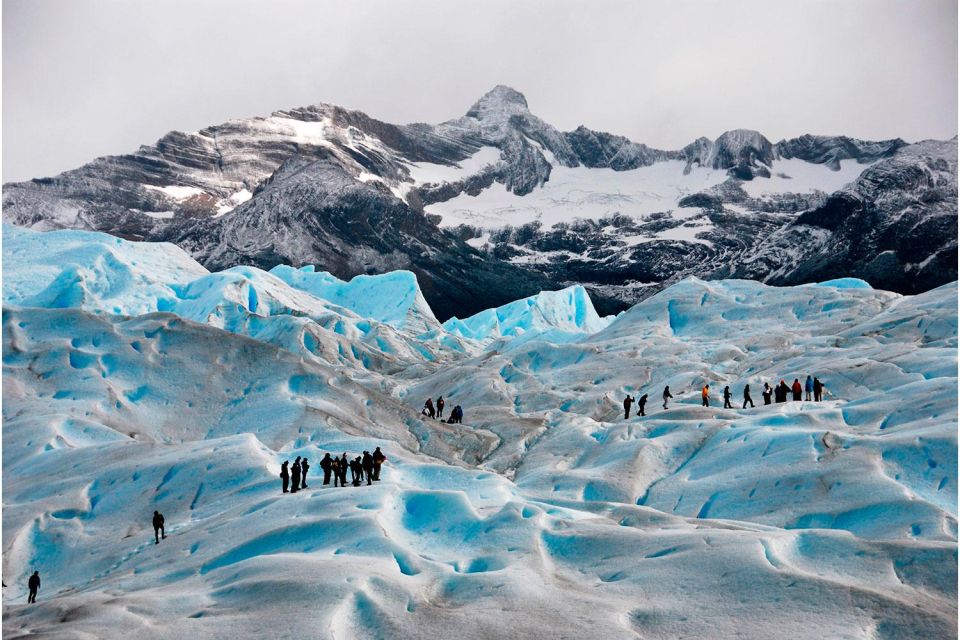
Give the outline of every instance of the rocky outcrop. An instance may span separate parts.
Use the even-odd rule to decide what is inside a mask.
[[[775,144],[775,152],[778,157],[787,159],[796,158],[812,163],[823,164],[836,171],[840,170],[840,161],[850,158],[860,163],[868,163],[890,157],[907,144],[900,138],[874,142],[855,139],[844,136],[816,136],[807,134],[799,137],[781,141]]]

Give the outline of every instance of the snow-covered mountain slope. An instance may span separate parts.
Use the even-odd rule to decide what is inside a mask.
[[[827,637],[864,638],[949,637],[957,624],[957,288],[955,282],[914,297],[880,291],[852,279],[782,289],[748,281],[683,280],[611,320],[598,317],[581,288],[549,293],[486,312],[485,339],[461,338],[440,327],[420,336],[320,297],[309,285],[318,273],[302,270],[303,288],[251,266],[204,274],[180,250],[77,232],[37,233],[10,228],[4,235],[3,394],[4,636],[105,637],[235,636],[540,638]],[[377,445],[389,456],[382,481],[370,487],[324,488],[318,480],[321,452],[358,454]],[[363,356],[327,362],[263,329],[283,317],[325,330],[323,312],[351,329],[333,333]],[[827,383],[826,401],[762,405],[761,385],[811,373]],[[388,367],[369,367],[374,348],[361,337],[368,324],[411,348]],[[297,455],[311,459],[310,489],[296,495],[280,494],[279,464]],[[463,426],[421,418],[423,399],[442,396],[466,410]],[[399,274],[372,287],[410,312],[409,275]],[[31,261],[33,256],[63,259],[58,268],[104,285],[77,287]],[[719,391],[730,384],[736,407],[749,382],[756,408],[719,409]],[[623,419],[620,400],[649,394],[645,416]],[[37,605],[24,606],[26,577],[36,568],[44,579]],[[155,546],[149,521],[154,508],[165,513],[167,539]],[[699,407],[699,387],[710,382],[715,406]],[[667,383],[675,396],[664,411],[658,396]]]
[[[942,282],[943,275],[955,272],[957,260],[957,144],[955,139],[947,142],[927,141],[901,148],[895,156],[872,165],[849,185],[833,194],[822,204],[801,214],[787,226],[775,232],[753,250],[732,272],[737,275],[749,277],[764,272],[766,281],[778,283],[818,279],[842,273],[888,283],[890,287],[903,292],[922,292]]]
[[[918,162],[956,164],[956,140],[922,152],[901,140],[866,141],[840,136],[806,136],[774,143],[757,131],[736,128],[712,139],[700,138],[677,150],[662,150],[582,126],[564,133],[532,113],[522,93],[497,85],[459,117],[439,124],[390,125],[357,112],[322,104],[222,123],[196,132],[174,132],[132,154],[102,158],[58,176],[3,186],[4,220],[39,229],[74,228],[104,231],[126,238],[173,241],[210,270],[236,266],[314,265],[340,279],[406,269],[415,274],[438,319],[467,316],[541,291],[583,283],[603,313],[618,311],[689,275],[707,278],[737,276],[785,284],[849,275],[851,262],[807,256],[811,244],[825,255],[855,254],[860,262],[881,264],[857,273],[879,287],[904,292],[922,291],[956,279],[955,265],[956,179],[944,169],[918,206],[896,185],[909,180]],[[856,181],[868,167],[882,166],[893,175],[864,197],[864,207],[884,209],[885,235],[911,238],[909,243],[857,242],[846,234],[791,233],[800,213],[834,209],[827,196]],[[918,275],[916,266],[929,259],[939,265]]]

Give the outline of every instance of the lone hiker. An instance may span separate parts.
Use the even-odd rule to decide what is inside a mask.
[[[671,393],[668,384],[664,389],[662,394],[663,400],[663,408],[665,411],[668,407],[668,399],[672,399],[673,397]]]
[[[742,408],[745,409],[749,401],[751,408],[754,408],[754,404],[751,397],[750,392],[750,385],[746,384],[744,388],[743,395],[744,399]]]
[[[648,394],[643,394],[638,401],[638,405],[637,409],[640,416],[645,416],[645,405],[648,399]]]
[[[436,400],[436,415],[438,419],[443,419],[443,413],[445,402],[442,395]]]
[[[380,479],[381,466],[387,459],[385,455],[381,451],[379,445],[372,454],[373,468],[374,473],[373,478],[374,481],[379,481]]]
[[[281,466],[281,470],[279,475],[282,481],[282,493],[288,493],[288,488],[290,476],[288,467],[289,461],[284,461]]]
[[[35,603],[38,590],[39,590],[41,583],[38,571],[34,571],[34,573],[29,577],[28,584],[29,593],[27,603]]]
[[[732,395],[728,385],[724,387],[723,395],[724,401],[724,408],[728,408],[732,409],[733,407],[730,401]]]
[[[624,413],[624,419],[629,419],[629,415],[631,406],[635,399],[628,394],[623,401]]]
[[[161,538],[165,539],[164,520],[164,516],[155,510],[153,516],[152,522],[155,533],[155,544],[159,544]]]
[[[368,451],[364,451],[362,458],[362,466],[367,482],[367,486],[372,484],[374,465],[373,458]]]
[[[709,384],[706,384],[702,389],[702,406],[709,407]]]
[[[812,377],[808,374],[805,381],[805,401],[812,401],[811,395],[813,391],[813,386],[814,386]]]
[[[328,451],[321,460],[320,465],[322,469],[324,474],[323,479],[323,485],[329,485],[330,481],[331,473],[333,466],[333,461]]]
[[[301,472],[302,474],[301,489],[307,489],[307,474],[310,467],[307,458],[304,457],[301,463]]]
[[[292,466],[292,480],[291,493],[297,492],[300,488],[301,474],[301,465],[300,460],[302,459],[298,456],[294,462]]]

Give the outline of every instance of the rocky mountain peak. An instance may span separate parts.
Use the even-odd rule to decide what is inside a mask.
[[[490,116],[506,116],[529,113],[528,104],[523,94],[510,87],[503,85],[498,85],[482,96],[470,109],[466,115],[473,118],[484,119]]]

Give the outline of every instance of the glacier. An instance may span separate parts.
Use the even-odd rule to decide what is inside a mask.
[[[39,232],[3,225],[3,510],[4,636],[69,637],[346,637],[583,638],[769,637],[885,639],[951,637],[957,625],[957,283],[909,297],[882,291],[852,277],[791,288],[740,280],[681,280],[615,317],[600,317],[581,286],[540,294],[440,325],[409,271],[342,281],[316,267],[238,267],[211,273],[173,244],[128,241],[89,231]],[[317,479],[322,452],[355,454],[380,446],[388,457],[381,483],[333,490]],[[761,405],[762,382],[802,380],[809,373],[826,381],[826,401]],[[312,460],[311,488],[295,495],[280,494],[279,464],[298,455]],[[464,425],[424,419],[419,412],[425,398],[441,396],[465,409]],[[751,384],[756,409],[722,409],[719,390],[729,384],[737,408],[744,384]],[[623,419],[621,399],[649,394],[645,415]],[[157,508],[166,516],[167,540],[154,545],[149,516]],[[36,605],[26,605],[26,578],[36,568],[44,580]],[[700,407],[700,386],[711,384],[713,406]],[[675,396],[665,411],[659,397],[665,384]]]

